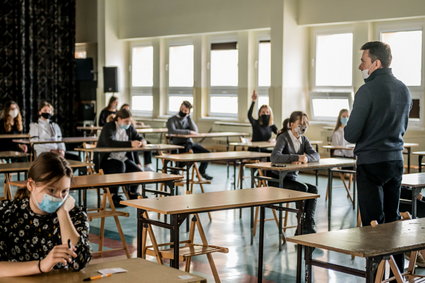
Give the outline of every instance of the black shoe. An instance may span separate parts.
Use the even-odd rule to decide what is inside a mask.
[[[314,219],[305,219],[303,224],[302,231],[303,229],[303,234],[309,234],[316,233],[316,230],[315,223]]]
[[[213,178],[213,177],[205,173],[201,173],[201,175],[204,179],[208,180],[212,180]]]
[[[137,193],[129,193],[129,198],[132,199],[139,199],[137,198],[142,197],[141,194]]]
[[[116,209],[117,208],[123,208],[127,206],[122,204],[119,202],[124,200],[123,199],[121,196],[117,195],[113,195],[112,197],[113,203]]]

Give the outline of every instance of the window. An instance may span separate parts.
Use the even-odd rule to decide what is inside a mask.
[[[137,46],[132,48],[131,69],[131,84],[132,106],[133,111],[138,114],[143,115],[151,115],[153,107],[153,97],[152,93],[153,83],[153,46]]]
[[[328,86],[335,87],[352,87],[352,74],[353,64],[352,60],[353,54],[353,33],[339,33],[337,34],[333,34],[317,35],[316,38],[315,75],[315,86],[318,87]]]
[[[169,46],[169,65],[168,69],[169,73],[169,82],[168,113],[171,114],[179,111],[179,107],[184,100],[186,100],[193,103],[193,92],[194,70],[194,45],[185,45],[181,46]]]
[[[351,97],[351,93],[347,93],[339,92],[341,93],[333,92],[332,93],[326,92],[316,92],[311,94],[311,105],[312,109],[311,114],[312,112],[313,119],[328,120],[335,120],[336,117],[338,117],[339,111],[342,109],[350,109],[350,105],[352,105]]]
[[[259,41],[258,52],[258,96],[259,94],[258,101],[258,107],[265,104],[269,105],[269,99],[268,92],[271,82],[271,44],[269,40],[265,41]]]
[[[388,43],[390,45],[392,53],[392,62],[391,67],[395,76],[409,86],[422,86],[422,30],[412,30],[410,31],[380,32],[381,41]]]
[[[238,57],[237,42],[228,42],[226,43],[215,43],[211,44],[210,61],[210,82],[209,105],[209,114],[212,116],[223,116],[236,117],[238,110],[238,99],[237,95],[238,77]]]

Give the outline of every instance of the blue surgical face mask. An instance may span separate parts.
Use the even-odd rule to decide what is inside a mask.
[[[66,200],[68,196],[68,195],[64,198],[59,198],[46,194],[44,194],[42,201],[37,203],[39,208],[43,211],[50,214],[56,212],[63,204]]]
[[[340,120],[341,124],[345,126],[346,124],[347,126],[348,120],[350,118],[347,117],[341,117]]]
[[[119,125],[121,129],[128,130],[130,126],[130,124],[126,125],[128,124],[121,124]]]

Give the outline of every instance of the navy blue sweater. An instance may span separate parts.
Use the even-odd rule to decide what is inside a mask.
[[[347,141],[356,144],[354,152],[357,157],[357,164],[371,164],[381,162],[397,160],[403,160],[402,149],[403,151],[403,136],[407,128],[408,122],[408,117],[411,106],[411,97],[408,89],[405,84],[394,77],[390,68],[376,69],[360,88],[356,94],[352,112],[347,125],[344,130],[344,136]]]

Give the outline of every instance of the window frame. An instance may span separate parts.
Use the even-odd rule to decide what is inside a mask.
[[[156,51],[155,44],[149,41],[150,42],[138,43],[134,43],[130,45],[130,68],[129,66],[130,74],[129,78],[130,86],[130,90],[131,104],[133,103],[132,100],[134,96],[145,96],[152,97],[153,102],[153,93],[155,78],[155,55]],[[133,75],[133,48],[137,48],[139,47],[152,47],[152,62],[153,60],[152,69],[153,77],[152,86],[150,87],[143,86],[143,87],[138,86],[134,88],[132,79]],[[153,113],[153,105],[151,111],[139,110],[134,110],[132,111],[134,115],[146,117],[152,117]],[[131,108],[133,109],[133,104]]]
[[[260,56],[259,51],[260,53],[260,44],[263,42],[268,41],[270,44],[270,52],[271,50],[271,40],[270,33],[265,33],[257,36],[256,45],[257,50],[256,51],[255,72],[255,77],[257,89],[257,92],[258,96],[267,97],[268,101],[270,101],[269,92],[271,86],[271,82],[270,80],[270,85],[266,86],[260,86],[259,83],[259,67],[260,61],[259,63]],[[270,62],[270,68],[271,66],[272,59]],[[260,107],[259,102],[257,106],[258,107]]]
[[[316,92],[311,92],[310,95],[310,106],[311,120],[318,121],[334,122],[336,120],[337,116],[333,117],[325,116],[316,116],[314,110],[313,100],[316,99],[347,99],[348,101],[348,106],[349,104],[348,110],[351,111],[353,104],[354,98],[353,100],[354,95],[352,91],[350,92],[339,91],[339,92],[332,91],[328,92],[324,91],[320,91]]]
[[[170,109],[170,97],[192,97],[194,104],[195,102],[194,92],[195,82],[195,74],[193,75],[192,82],[192,87],[171,87],[169,84],[169,76],[170,52],[170,48],[173,47],[192,45],[193,47],[193,74],[195,71],[195,50],[196,46],[193,40],[180,39],[178,40],[170,41],[167,46],[167,55],[166,72],[167,76],[166,80],[167,84],[167,98],[165,102],[166,115],[174,115],[175,111]],[[178,95],[172,93],[174,92],[178,93]]]

